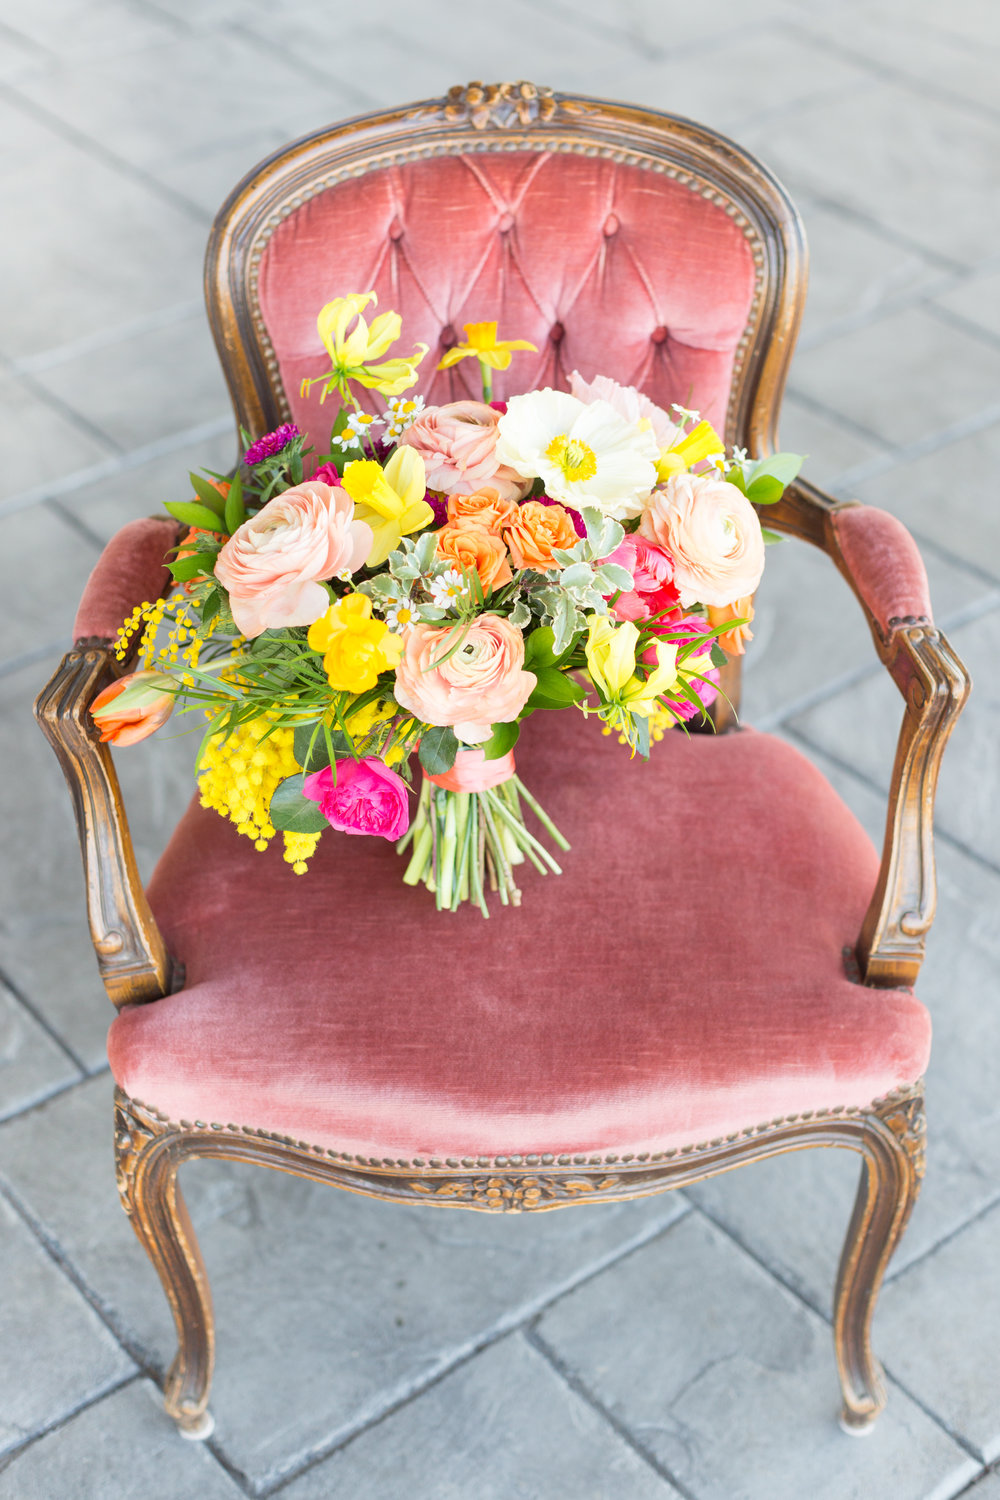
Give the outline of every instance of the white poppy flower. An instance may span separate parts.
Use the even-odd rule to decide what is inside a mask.
[[[548,388],[509,399],[507,411],[500,419],[496,457],[524,478],[542,478],[547,496],[577,510],[591,505],[606,515],[622,521],[639,515],[656,482],[657,441],[651,425],[625,419],[607,402],[599,399],[586,404],[571,395]]]

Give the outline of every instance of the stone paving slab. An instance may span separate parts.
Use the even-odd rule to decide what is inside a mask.
[[[229,1460],[257,1484],[272,1483],[318,1448],[326,1448],[381,1414],[468,1354],[637,1243],[656,1235],[688,1207],[678,1193],[590,1212],[567,1210],[535,1216],[498,1216],[384,1204],[261,1169],[196,1163],[186,1171],[185,1190],[212,1284],[218,1331],[218,1362],[212,1403],[217,1419],[216,1441]],[[174,1341],[165,1299],[118,1203],[111,1163],[111,1081],[103,1076],[0,1129],[0,1174],[59,1244],[114,1326],[151,1367],[161,1371],[173,1356]]]
[[[0,1120],[17,1113],[80,1078],[82,1071],[8,987],[0,981]]]
[[[1000,1457],[1000,1363],[996,1357],[1000,1338],[1000,1300],[997,1296],[996,1242],[1000,1227],[999,1206],[971,1224],[938,1249],[934,1255],[907,1270],[886,1288],[880,1315],[879,1341],[886,1367],[924,1406],[928,1407],[987,1463]]]
[[[979,1465],[896,1386],[891,1390],[888,1408],[863,1443],[845,1436],[836,1424],[837,1396],[830,1329],[715,1229],[691,1215],[654,1245],[644,1247],[563,1300],[539,1321],[540,1336],[580,1383],[648,1448],[693,1500],[771,1500],[776,1495],[809,1495],[811,1500],[868,1500],[883,1493],[899,1500],[945,1500],[976,1474]]]
[[[99,555],[98,545],[82,536],[63,517],[40,505],[11,514],[3,520],[4,545],[0,553],[0,585],[10,613],[0,641],[0,660],[15,658],[47,646],[51,652],[65,650],[71,638],[72,625],[82,588]],[[38,566],[44,566],[48,586],[43,593],[37,586]]]
[[[993,269],[983,274],[963,281],[953,289],[934,298],[939,306],[960,317],[971,327],[977,328],[981,334],[984,329],[996,338],[1000,338],[1000,271]]]
[[[94,1404],[11,1459],[6,1468],[0,1469],[0,1500],[83,1500],[100,1495],[113,1495],[122,1500],[146,1496],[150,1500],[235,1500],[245,1492],[229,1477],[204,1444],[180,1441],[173,1423],[163,1414],[161,1393],[150,1381],[136,1380]]]
[[[845,419],[818,407],[791,387],[783,401],[779,443],[780,448],[807,456],[802,473],[812,482],[840,497],[854,498],[853,492],[842,493],[839,476],[885,458],[891,450],[889,445],[871,435],[862,435]]]
[[[655,1472],[578,1394],[569,1389],[544,1358],[517,1334],[480,1355],[280,1492],[289,1500],[329,1500],[333,1496],[363,1496],[365,1500],[399,1500],[402,1489],[425,1500],[581,1500],[670,1500],[681,1493]]]
[[[22,382],[0,371],[0,442],[3,446],[4,462],[0,477],[0,515],[4,509],[3,502],[67,473],[106,460],[114,450],[109,440],[93,430],[86,431],[72,415],[56,408]]]
[[[0,1197],[0,1261],[4,1269],[4,1288],[0,1303],[0,1453],[17,1447],[39,1430],[69,1416],[74,1410],[128,1378],[136,1367],[82,1296],[44,1251],[26,1224],[4,1199]]]

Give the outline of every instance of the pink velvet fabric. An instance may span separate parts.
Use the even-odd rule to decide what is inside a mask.
[[[156,600],[165,592],[170,576],[164,564],[165,553],[178,541],[178,522],[169,518],[145,518],[128,523],[118,531],[105,547],[86,584],[77,612],[74,625],[74,639],[92,638],[113,639],[124,619],[138,603]]]
[[[430,346],[420,371],[420,390],[430,405],[481,394],[475,359],[434,374],[441,353],[462,339],[465,322],[497,319],[501,337],[529,339],[540,352],[516,354],[509,369],[494,376],[497,398],[544,386],[566,389],[574,368],[587,378],[600,373],[639,387],[663,407],[674,401],[696,409],[723,428],[735,348],[746,324],[754,290],[754,268],[749,241],[722,208],[665,176],[608,161],[569,154],[492,152],[434,159],[376,171],[311,198],[275,231],[260,262],[260,303],[294,419],[316,442],[327,440],[335,406],[320,407],[318,389],[307,399],[300,395],[301,378],[321,374],[330,364],[315,327],[321,305],[347,292],[377,290],[380,308],[401,313],[406,353],[420,340]]]
[[[931,608],[926,570],[918,548],[904,525],[890,513],[873,507],[857,506],[835,512],[833,524],[840,550],[857,584],[864,602],[884,632],[890,631],[889,621],[909,616],[931,618]]]
[[[929,1052],[929,1018],[910,992],[866,989],[847,980],[840,951],[855,938],[876,876],[877,856],[863,831],[818,772],[786,743],[748,729],[719,737],[668,735],[644,764],[572,710],[528,720],[517,752],[519,772],[573,843],[560,878],[524,873],[522,908],[436,914],[429,893],[402,885],[402,862],[384,841],[326,833],[309,874],[296,878],[275,847],[262,855],[213,812],[192,803],[153,877],[149,898],[171,948],[188,967],[185,990],[117,1016],[108,1038],[112,1070],[125,1091],[176,1118],[262,1128],[337,1151],[391,1161],[504,1154],[656,1151],[709,1139],[789,1112],[860,1105],[922,1074]]]

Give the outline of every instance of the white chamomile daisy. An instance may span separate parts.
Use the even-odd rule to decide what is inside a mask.
[[[339,435],[332,440],[343,451],[363,443],[363,439],[374,431],[375,427],[382,424],[384,419],[375,415],[355,410],[348,416],[345,427]]]
[[[620,521],[638,516],[657,481],[656,469],[659,447],[650,424],[627,420],[607,402],[599,399],[586,404],[568,393],[547,389],[511,398],[498,426],[497,459],[524,478],[542,478],[548,496],[578,510],[589,505]]]
[[[418,608],[408,596],[391,598],[387,603],[385,614],[386,623],[391,631],[399,635],[405,635],[413,625],[417,623],[420,617]]]
[[[468,592],[467,585],[458,569],[450,568],[430,581],[431,602],[437,607],[447,609],[455,606]]]
[[[424,410],[424,397],[417,396],[412,398],[402,397],[390,397],[387,401],[386,429],[385,436],[389,440],[399,438]]]

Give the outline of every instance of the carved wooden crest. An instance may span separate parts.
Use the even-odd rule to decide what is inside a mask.
[[[490,84],[474,81],[465,86],[455,85],[449,91],[443,109],[444,117],[451,122],[469,122],[477,131],[488,128],[507,129],[519,124],[522,128],[550,120],[562,106],[557,101],[551,88],[523,81]]]

